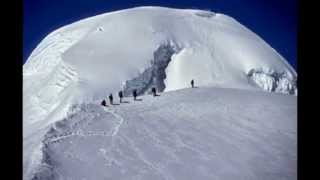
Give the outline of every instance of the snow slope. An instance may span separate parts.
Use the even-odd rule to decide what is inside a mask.
[[[110,93],[116,94],[118,90],[123,89],[127,97],[134,88],[138,89],[138,94],[147,94],[151,86],[155,86],[162,91],[167,92],[184,88],[188,86],[191,79],[195,79],[196,86],[205,87],[216,87],[242,89],[243,90],[277,92],[284,94],[297,94],[296,82],[297,74],[284,58],[255,34],[232,18],[226,15],[201,10],[177,9],[158,7],[140,7],[103,14],[82,20],[63,27],[49,34],[37,47],[32,53],[23,67],[23,120],[24,176],[29,177],[37,165],[41,163],[43,154],[40,150],[42,146],[41,140],[51,125],[67,116],[73,106],[77,104],[100,101]]]
[[[297,98],[293,96],[232,89],[214,88],[204,88],[200,87],[164,93],[155,98],[149,95],[140,97],[142,101],[133,102],[131,98],[124,99],[131,102],[105,108],[93,103],[78,105],[68,117],[53,124],[43,140],[44,145],[42,149],[44,156],[42,163],[33,179],[123,179],[156,180],[201,179],[246,180],[250,179],[261,180],[291,180],[297,178],[297,131],[296,122]]]

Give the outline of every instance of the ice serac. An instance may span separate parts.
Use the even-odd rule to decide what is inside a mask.
[[[289,76],[285,73],[281,73],[270,71],[265,71],[260,69],[256,70],[257,69],[253,69],[249,71],[248,76],[250,80],[263,89],[270,92],[278,92],[288,94],[292,94],[297,95],[297,90],[296,79],[292,79],[286,76]]]
[[[154,53],[154,55],[149,68],[145,69],[139,76],[125,82],[123,89],[124,89],[124,95],[126,96],[130,96],[133,90],[136,89],[139,96],[140,93],[141,94],[150,93],[150,89],[153,87],[157,87],[158,91],[162,92],[166,88],[165,85],[164,81],[167,77],[165,71],[168,65],[171,60],[171,56],[179,51],[179,50],[176,46],[169,43],[168,44],[164,44],[158,47],[158,48]]]
[[[24,175],[28,177],[33,167],[41,161],[41,154],[35,150],[41,145],[40,138],[33,138],[44,135],[49,125],[65,117],[72,105],[87,102],[99,101],[110,93],[116,94],[122,87],[128,97],[133,88],[138,89],[140,95],[149,92],[150,87],[155,86],[161,91],[167,91],[176,90],[188,87],[191,79],[195,80],[196,86],[230,88],[250,90],[263,90],[288,94],[297,94],[296,80],[297,74],[284,58],[259,37],[234,19],[226,15],[207,11],[187,9],[177,9],[158,7],[137,7],[103,14],[85,19],[65,26],[51,33],[45,38],[41,42],[32,53],[23,67],[23,95],[24,153]]]

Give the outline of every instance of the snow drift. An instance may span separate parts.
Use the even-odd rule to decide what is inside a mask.
[[[82,20],[63,27],[49,34],[37,47],[32,53],[23,67],[23,98],[24,174],[30,174],[33,168],[42,161],[40,152],[35,150],[42,148],[41,138],[46,134],[47,128],[53,123],[64,118],[74,104],[99,101],[110,93],[116,93],[122,88],[126,96],[130,95],[132,89],[137,88],[139,94],[146,94],[152,86],[156,86],[160,91],[169,91],[181,89],[189,86],[190,79],[195,79],[196,86],[229,88],[258,91],[262,90],[287,94],[297,94],[296,80],[297,74],[281,55],[255,34],[232,18],[226,15],[200,10],[187,10],[156,7],[139,7],[104,14]]]

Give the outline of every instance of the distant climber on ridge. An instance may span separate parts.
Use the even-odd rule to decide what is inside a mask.
[[[120,99],[120,103],[122,103],[123,93],[124,92],[120,91],[119,90],[118,95]]]
[[[194,80],[192,78],[191,83],[191,87],[194,88]]]
[[[103,101],[101,103],[102,106],[107,106],[106,103],[106,102],[103,98]]]
[[[152,91],[153,96],[157,96],[156,92],[156,88],[154,87],[153,86]]]
[[[134,100],[136,100],[137,94],[137,90],[135,89],[134,88],[133,93]]]
[[[113,98],[112,93],[108,96],[111,106],[113,103]]]

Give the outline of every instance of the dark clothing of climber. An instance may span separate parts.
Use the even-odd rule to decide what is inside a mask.
[[[191,83],[192,88],[194,88],[194,80],[192,78]]]
[[[102,106],[106,106],[106,101],[104,99],[101,103]]]
[[[156,87],[155,89],[153,86],[152,91],[153,96],[156,96]]]
[[[109,98],[108,96],[111,106],[113,103],[113,97],[111,93],[109,96]]]
[[[120,103],[122,103],[123,93],[122,91],[119,91],[118,95],[120,99]]]
[[[136,100],[137,94],[137,90],[135,90],[137,89],[133,90],[133,94],[134,100]]]

